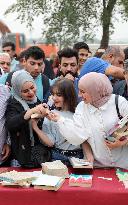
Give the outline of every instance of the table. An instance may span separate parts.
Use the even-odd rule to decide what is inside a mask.
[[[37,190],[31,187],[32,188],[14,188],[0,187],[0,205],[13,205],[11,204],[18,205],[70,205],[97,205],[95,204],[102,205],[119,205],[117,204],[127,205],[128,203],[128,189],[125,189],[123,183],[118,181],[118,180],[115,173],[116,169],[94,169],[93,174],[93,184],[91,188],[73,187],[69,187],[68,184],[68,178],[63,185],[57,192],[51,191],[41,190]],[[112,178],[112,181],[110,181],[103,179],[97,177],[101,177]]]

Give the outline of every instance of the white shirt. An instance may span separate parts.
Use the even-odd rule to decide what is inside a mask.
[[[58,126],[59,125],[55,122],[51,121],[46,118],[44,118],[44,121],[42,127],[43,132],[44,132],[53,143],[56,149],[57,148],[65,150],[71,150],[80,149],[80,146],[76,146],[69,143],[63,136],[60,132]],[[64,119],[73,119],[73,113],[69,111],[62,111],[54,110],[54,112],[56,112],[60,114],[60,115],[64,117]]]
[[[128,169],[128,147],[126,146],[125,146],[111,150],[105,145],[104,140],[108,135],[109,130],[115,125],[116,125],[119,120],[116,109],[115,102],[115,96],[116,95],[112,94],[108,102],[103,105],[103,106],[99,108],[95,108],[95,107],[89,104],[85,104],[83,101],[79,103],[76,109],[74,116],[74,120],[66,120],[61,117],[61,119],[57,122],[59,126],[60,131],[67,140],[71,143],[75,145],[78,145],[82,143],[86,140],[88,141],[92,148],[95,160],[95,165],[98,166],[110,166],[126,168]],[[120,96],[119,95],[118,105],[121,116],[124,117],[127,113],[128,115],[128,103],[126,99]]]

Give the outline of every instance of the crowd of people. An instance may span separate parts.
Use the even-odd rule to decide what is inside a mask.
[[[128,149],[127,145],[128,141],[127,137],[121,140],[115,138],[112,142],[110,139],[110,130],[114,128],[120,119],[118,113],[119,112],[122,118],[128,115],[128,70],[127,49],[123,50],[118,46],[110,46],[106,49],[98,49],[93,56],[88,45],[84,42],[76,42],[73,47],[66,47],[59,51],[57,55],[50,61],[45,58],[45,52],[36,46],[32,46],[21,52],[16,59],[15,46],[12,42],[5,42],[2,46],[2,50],[0,54],[0,146],[0,166],[27,167],[31,168],[36,167],[40,167],[43,162],[56,160],[60,160],[70,167],[70,157],[75,157],[83,159],[93,163],[94,167],[119,167],[128,169],[128,164],[127,159]],[[115,100],[118,95],[118,112]]]

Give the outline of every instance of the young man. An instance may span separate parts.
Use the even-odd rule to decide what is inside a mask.
[[[43,100],[47,101],[47,97],[49,89],[50,88],[49,81],[48,77],[42,74],[42,70],[44,70],[44,61],[45,57],[44,53],[40,48],[36,46],[31,46],[33,47],[28,48],[25,53],[24,60],[24,69],[31,74],[31,75],[34,79],[37,87],[37,96],[42,103]],[[3,80],[4,76],[0,78],[0,83],[9,85],[10,87],[11,85],[11,80],[13,73],[12,71],[7,77],[6,75],[6,79]]]
[[[16,53],[15,52],[15,44],[12,42],[4,42],[2,46],[2,51],[9,54],[11,59],[11,66],[9,67],[11,67],[10,71],[15,71],[16,69],[17,64],[19,64],[19,62],[14,58],[16,57],[14,57]]]
[[[75,49],[67,48],[69,47],[65,48],[58,52],[59,60],[59,71],[58,76],[67,78],[73,81],[77,95],[78,97],[78,53]],[[79,97],[78,100],[79,102]]]
[[[82,42],[77,42],[79,43],[74,44],[73,49],[77,50],[78,54],[78,58],[79,58],[78,62],[79,68],[78,69],[78,73],[79,73],[81,68],[85,62],[88,58],[89,56],[89,51],[90,53],[89,48],[89,47],[86,43]]]
[[[76,50],[69,48],[65,48],[60,51],[58,53],[60,63],[59,67],[59,71],[58,76],[59,76],[63,75],[62,76],[72,80],[73,82],[78,75],[77,73],[78,69],[78,54]]]

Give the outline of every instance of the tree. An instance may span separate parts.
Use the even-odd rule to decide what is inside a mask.
[[[128,4],[127,0],[68,0],[28,0],[17,0],[17,3],[13,4],[10,8],[7,9],[6,14],[13,12],[17,12],[17,18],[23,22],[27,21],[28,26],[32,27],[32,23],[35,17],[42,15],[43,23],[45,26],[43,29],[43,34],[47,39],[48,42],[56,42],[62,45],[69,45],[77,41],[81,36],[87,40],[93,38],[95,32],[95,28],[102,24],[103,33],[100,47],[105,48],[108,46],[110,34],[111,34],[114,28],[114,24],[112,23],[112,19],[116,11],[120,12],[124,19],[128,19]]]

